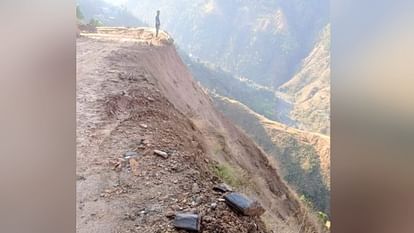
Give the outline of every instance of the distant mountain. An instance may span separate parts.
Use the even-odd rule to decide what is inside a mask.
[[[280,97],[284,98],[292,104],[292,108],[288,115],[295,122],[295,127],[313,132],[318,132],[329,135],[330,129],[330,27],[328,24],[323,30],[317,43],[314,48],[306,58],[305,58],[299,71],[293,78],[278,88]]]
[[[142,26],[146,25],[125,8],[120,7],[109,4],[102,0],[76,0],[77,3],[81,11],[84,16],[84,23],[88,23],[92,18],[100,21],[106,26],[116,26],[135,27]]]
[[[270,87],[277,87],[291,78],[296,72],[301,62],[313,48],[319,33],[329,20],[329,0],[298,0],[280,1],[258,0],[254,1],[248,0],[229,0],[225,1],[213,0],[182,0],[178,1],[162,0],[157,1],[149,0],[134,1],[129,0],[126,5],[129,10],[149,25],[153,25],[156,10],[161,9],[161,27],[171,33],[180,47],[187,53],[213,64],[218,65],[236,75],[244,77],[262,85]]]
[[[181,52],[180,55],[197,81],[199,81],[203,87],[207,88],[210,92],[236,99],[258,113],[263,115],[273,120],[280,120],[276,107],[278,100],[273,89],[257,84],[253,81],[235,76],[228,72],[221,69],[221,68],[210,63],[198,61],[189,57],[185,52]]]

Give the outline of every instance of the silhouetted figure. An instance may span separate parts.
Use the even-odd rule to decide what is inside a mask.
[[[158,36],[160,25],[160,17],[159,19],[160,14],[160,10],[157,10],[157,14],[155,18],[156,35],[157,38]]]

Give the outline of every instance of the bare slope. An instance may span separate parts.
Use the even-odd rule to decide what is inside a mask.
[[[99,34],[78,39],[77,72],[77,119],[78,123],[77,190],[77,232],[175,232],[166,216],[169,211],[196,210],[204,216],[202,224],[205,232],[267,232],[262,223],[264,219],[270,229],[280,232],[305,231],[316,232],[316,225],[308,216],[299,201],[282,180],[268,157],[252,141],[217,112],[208,96],[194,83],[190,74],[180,59],[166,34],[159,40],[152,39],[147,29],[135,35],[132,29],[123,29],[111,36],[105,30],[98,30]],[[236,189],[258,199],[267,210],[262,220],[238,216],[222,203],[215,212],[208,207],[220,197],[211,191],[212,185],[223,179],[235,185]],[[135,151],[141,156],[128,163],[121,158],[126,151]],[[171,156],[165,160],[152,154],[153,148],[170,152]],[[193,192],[194,182],[199,186],[201,192]],[[125,39],[118,37],[125,32]]]
[[[330,27],[329,25],[324,28],[321,34],[318,42],[307,58],[304,59],[301,69],[294,77],[279,88],[279,91],[283,93],[282,97],[286,97],[292,103],[293,107],[289,115],[289,117],[296,121],[297,123],[296,127],[309,131],[322,133],[328,135],[330,134]]]
[[[234,100],[216,95],[214,99],[216,107],[249,135],[270,155],[274,156],[278,162],[281,173],[286,181],[313,203],[318,210],[329,213],[330,168],[330,140],[328,136],[308,132],[295,129],[274,121],[269,120],[251,110],[246,106]]]

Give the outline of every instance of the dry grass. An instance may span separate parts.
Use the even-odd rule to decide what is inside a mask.
[[[213,173],[219,177],[225,182],[231,186],[234,187],[239,188],[249,186],[249,183],[247,178],[244,172],[234,168],[227,164],[219,164],[212,167],[212,169]]]

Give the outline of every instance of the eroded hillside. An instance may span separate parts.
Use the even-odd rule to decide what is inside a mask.
[[[202,232],[268,232],[272,230],[278,232],[320,232],[319,226],[309,215],[296,196],[279,176],[273,160],[257,147],[251,139],[216,111],[209,97],[193,80],[189,72],[177,54],[171,39],[165,32],[158,40],[152,37],[153,33],[150,29],[98,28],[97,33],[83,33],[77,44],[77,232],[179,232],[172,227],[171,212],[188,211],[199,213],[202,217]],[[243,217],[218,200],[222,196],[212,190],[212,186],[224,181],[231,183],[235,189],[259,201],[267,209],[262,218]],[[167,157],[155,155],[153,150],[160,150],[167,153]],[[212,209],[212,203],[216,203],[218,208]]]
[[[215,106],[250,136],[270,155],[274,156],[278,162],[278,166],[285,180],[307,199],[320,211],[329,213],[330,168],[330,140],[328,136],[308,132],[295,129],[274,121],[269,120],[251,110],[246,106],[234,100],[228,98],[215,95],[214,99]]]

